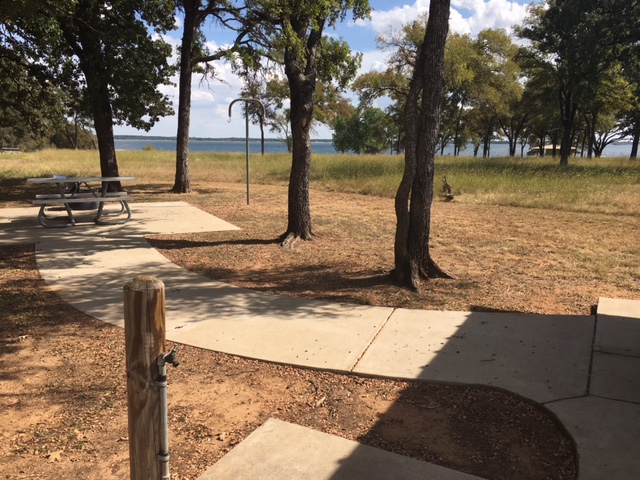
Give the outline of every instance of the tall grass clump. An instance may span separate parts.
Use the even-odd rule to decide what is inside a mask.
[[[436,163],[436,183],[439,176],[446,175],[461,201],[527,207],[640,215],[640,162],[627,159],[593,159],[571,158],[568,166],[562,167],[556,158],[509,158],[481,159],[469,157],[439,157]]]
[[[404,162],[402,157],[386,155],[319,155],[314,157],[311,178],[312,182],[328,190],[383,196],[393,196],[398,186],[404,167]]]

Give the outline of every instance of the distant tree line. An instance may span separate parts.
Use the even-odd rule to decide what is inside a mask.
[[[471,143],[474,155],[490,156],[491,140],[508,140],[510,156],[522,155],[527,145],[542,147],[549,144],[565,164],[572,151],[582,152],[587,157],[600,156],[607,145],[624,138],[632,139],[631,158],[636,158],[640,136],[640,9],[638,1],[618,0],[583,2],[575,0],[557,0],[531,6],[524,24],[516,27],[516,33],[526,46],[518,46],[504,30],[483,30],[476,36],[453,34],[448,36],[445,54],[445,85],[439,139],[440,153],[448,145],[454,145],[454,155],[458,155]],[[351,86],[359,95],[358,114],[336,121],[334,138],[337,150],[362,152],[363,136],[357,132],[378,132],[386,137],[380,143],[380,150],[395,145],[398,152],[404,150],[405,130],[391,127],[401,125],[409,84],[427,19],[420,19],[396,31],[390,31],[378,38],[379,48],[390,53],[386,70],[364,73]],[[386,121],[379,114],[371,115],[373,100],[387,98]]]

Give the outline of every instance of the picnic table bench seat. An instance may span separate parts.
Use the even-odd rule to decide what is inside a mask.
[[[59,193],[45,194],[37,194],[32,204],[40,207],[38,217],[39,223],[45,227],[65,227],[75,225],[75,219],[72,210],[98,210],[94,220],[96,224],[118,224],[127,222],[131,217],[131,211],[127,203],[135,199],[125,191],[107,192],[108,186],[116,182],[136,180],[134,177],[67,177],[63,175],[55,175],[50,178],[33,178],[27,179],[27,183],[56,185]],[[106,211],[104,207],[108,203],[116,203],[120,206],[119,210]],[[47,213],[61,210],[67,213],[64,215],[51,215]],[[101,183],[101,188],[92,187],[89,183]],[[109,221],[105,219],[111,217]],[[81,188],[83,184],[85,188]]]

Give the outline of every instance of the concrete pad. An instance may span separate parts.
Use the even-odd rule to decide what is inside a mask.
[[[175,341],[199,347],[264,360],[323,369],[349,371],[382,326],[392,310],[388,308],[333,304],[288,297],[263,294],[211,282],[198,285],[177,285],[172,278],[164,284],[172,290],[167,296],[167,337]]]
[[[602,314],[603,315],[623,317],[634,318],[640,319],[640,300],[617,299],[601,297],[598,302],[597,313],[598,315]]]
[[[240,229],[185,202],[130,203],[132,218],[127,223],[119,225],[96,225],[92,220],[96,212],[86,211],[73,212],[79,222],[74,227],[56,228],[44,228],[37,222],[39,207],[13,208],[0,208],[0,245],[5,244],[32,243],[38,240],[59,240],[80,237],[89,238],[104,235],[120,235],[124,238],[131,237],[141,237],[147,235],[210,232]]]
[[[594,346],[595,351],[640,357],[640,301],[600,298],[597,311],[597,319],[596,334]]]
[[[124,238],[106,235],[89,240],[75,238],[40,243],[37,254],[41,275],[67,303],[95,318],[123,327],[123,288],[126,282],[140,275],[153,276],[165,283],[167,340],[237,355],[283,363],[335,370],[349,370],[376,335],[393,310],[388,308],[338,304],[265,294],[235,287],[211,280],[174,265],[141,238]]]
[[[382,480],[396,479],[413,480],[470,480],[480,478],[371,447],[361,445],[355,442],[278,420],[270,418],[197,480],[236,480],[241,479],[264,480]]]
[[[30,208],[4,208],[0,209],[0,245],[34,243],[43,234],[45,229],[40,226],[37,220],[38,212],[38,207],[32,207]]]
[[[586,397],[555,402],[545,405],[555,413],[576,441],[579,455],[579,480],[637,480],[640,476],[640,405],[592,397]]]
[[[397,309],[353,371],[360,373],[381,375],[400,378],[418,378],[428,380],[492,385],[506,389],[537,401],[543,402],[586,394],[594,321],[593,317],[528,315],[523,314],[426,311]]]
[[[590,388],[589,394],[596,396],[613,399],[631,402],[640,403],[640,358],[602,353],[594,352]]]
[[[236,226],[231,224],[185,202],[160,202],[131,204],[132,218],[126,225],[131,225],[149,235],[158,234],[172,234],[241,230]]]

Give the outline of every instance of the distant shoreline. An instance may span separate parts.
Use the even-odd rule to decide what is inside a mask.
[[[114,139],[119,140],[160,141],[176,141],[177,137],[161,136],[129,135],[114,135]],[[220,138],[198,137],[190,137],[189,140],[192,141],[222,142],[227,141],[227,142],[246,141],[245,137],[226,137]],[[277,142],[284,143],[285,141],[279,138],[264,138],[265,143],[270,142]],[[332,143],[332,139],[312,139],[313,142],[325,142]],[[249,137],[249,141],[256,142],[261,141],[261,138]]]
[[[114,135],[114,139],[119,140],[158,141],[177,141],[177,137],[165,136],[126,135]],[[244,142],[246,141],[245,137],[221,137],[217,138],[207,137],[190,137],[189,141],[224,142]],[[624,139],[615,141],[611,144],[616,145],[621,145],[632,144],[631,140]],[[265,143],[270,142],[276,142],[284,143],[286,140],[279,138],[264,138]],[[333,139],[312,139],[312,142],[321,142],[332,143]],[[254,142],[260,142],[262,138],[249,137],[249,141]],[[492,141],[492,144],[508,144],[508,142],[506,141],[495,140],[497,141]]]

